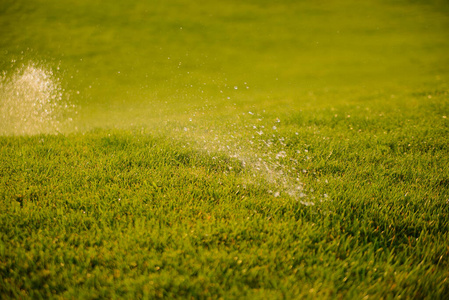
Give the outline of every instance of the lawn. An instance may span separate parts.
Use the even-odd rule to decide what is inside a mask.
[[[9,0],[0,3],[0,253],[0,298],[88,298],[216,298],[281,299],[308,298],[331,299],[409,298],[444,299],[449,297],[449,7],[447,1],[276,1],[130,1],[126,2]]]

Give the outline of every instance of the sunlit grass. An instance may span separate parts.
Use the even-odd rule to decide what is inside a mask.
[[[282,298],[418,298],[441,299],[449,297],[449,167],[448,6],[442,1],[297,2],[242,1],[229,3],[170,1],[104,3],[97,1],[5,1],[0,4],[1,101],[2,112],[3,121],[0,140],[0,298]],[[33,106],[48,102],[56,94],[58,102],[70,105],[38,123],[24,121],[30,114],[40,116]],[[24,86],[11,82],[30,64],[46,76],[29,76]],[[42,85],[55,89],[30,89]]]
[[[269,151],[251,144],[227,142],[233,149],[215,147],[213,140],[207,143],[209,149],[202,149],[203,142],[194,140],[180,127],[178,136],[157,135],[143,129],[130,131],[104,130],[64,136],[7,137],[1,139],[2,173],[2,267],[4,295],[27,294],[31,296],[59,294],[65,297],[92,296],[206,297],[211,296],[242,297],[288,297],[311,296],[332,298],[338,296],[355,297],[376,296],[442,297],[447,294],[448,187],[447,120],[442,116],[426,117],[434,110],[427,97],[415,98],[422,108],[383,113],[349,105],[342,110],[308,110],[281,120],[276,129],[279,139],[273,141]],[[257,172],[256,155],[264,159],[270,169]],[[245,137],[255,128],[237,127]],[[300,193],[291,194],[288,189],[300,187]],[[242,152],[234,158],[226,153]],[[221,130],[233,124],[222,123]],[[283,150],[286,156],[276,157]]]

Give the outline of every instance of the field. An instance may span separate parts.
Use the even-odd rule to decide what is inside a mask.
[[[0,297],[49,299],[138,298],[286,299],[305,298],[332,299],[448,299],[449,291],[449,2],[445,1],[262,1],[198,1],[172,0],[138,1],[5,0],[0,3],[0,247]]]

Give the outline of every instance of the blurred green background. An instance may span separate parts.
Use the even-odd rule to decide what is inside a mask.
[[[305,107],[352,101],[368,101],[380,95],[394,94],[412,90],[416,92],[432,89],[447,90],[449,73],[449,1],[260,1],[252,0],[238,1],[132,0],[128,1],[70,0],[2,0],[0,4],[0,69],[8,73],[22,63],[34,62],[55,70],[71,102],[77,105],[79,112],[77,121],[80,128],[137,125],[170,118],[180,119],[187,111],[209,106],[210,114],[225,114],[232,106],[245,110],[249,107],[287,111]]]

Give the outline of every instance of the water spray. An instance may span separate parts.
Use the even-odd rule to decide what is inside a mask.
[[[76,113],[74,105],[69,103],[68,95],[61,86],[60,78],[56,77],[51,68],[44,67],[32,62],[27,64],[23,64],[9,72],[3,71],[0,77],[0,135],[24,135],[47,134],[55,134],[59,132],[64,131],[71,126],[72,120],[72,116]],[[13,59],[12,64],[16,62]]]

